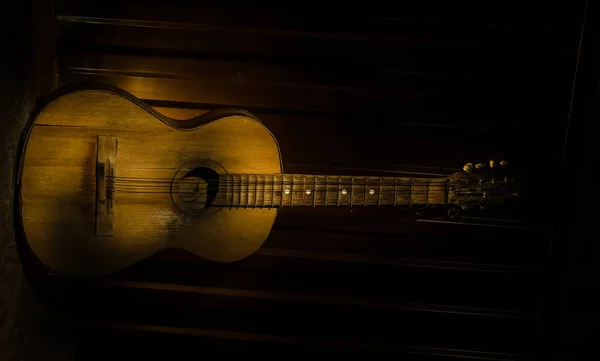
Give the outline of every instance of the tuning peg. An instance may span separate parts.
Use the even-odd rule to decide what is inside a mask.
[[[473,165],[472,163],[468,163],[463,166],[463,170],[467,173],[469,173],[473,172]]]
[[[490,167],[493,168],[495,167],[496,163],[494,160],[490,160],[489,163]]]
[[[483,169],[487,167],[487,165],[483,163],[479,163],[475,165],[475,168],[479,170]]]
[[[506,160],[502,160],[501,159],[500,164],[502,167],[507,167],[509,166],[509,162],[505,161]]]

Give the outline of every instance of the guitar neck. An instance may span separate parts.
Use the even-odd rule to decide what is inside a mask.
[[[301,206],[331,206],[335,207],[348,206],[387,206],[444,204],[448,203],[448,192],[449,178],[366,177],[362,176],[337,176],[293,174],[228,174],[220,177],[217,194],[213,206],[244,208],[271,208]]]

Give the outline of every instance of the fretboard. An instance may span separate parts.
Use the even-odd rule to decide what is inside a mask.
[[[214,206],[238,208],[269,208],[303,206],[324,206],[329,207],[352,206],[385,206],[443,204],[447,203],[448,191],[448,178],[363,177],[347,176],[305,175],[287,174],[229,174],[220,177],[217,195],[213,203]]]

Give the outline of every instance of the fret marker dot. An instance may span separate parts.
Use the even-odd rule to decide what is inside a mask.
[[[341,193],[344,195],[347,194],[347,190],[346,189],[342,189]]]
[[[309,189],[307,189],[306,192],[307,195],[311,194],[311,190]]]
[[[370,195],[374,195],[375,194],[375,190],[374,189],[370,189],[369,192]]]
[[[284,192],[285,194],[289,194],[290,192],[290,190],[289,189],[285,189]]]

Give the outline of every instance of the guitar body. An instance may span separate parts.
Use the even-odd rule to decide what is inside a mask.
[[[469,163],[463,167],[464,172],[446,176],[418,178],[409,177],[296,174],[283,174],[280,151],[276,140],[266,127],[252,115],[242,110],[216,110],[188,120],[176,120],[163,116],[128,93],[112,87],[98,86],[91,88],[63,89],[33,115],[22,137],[15,178],[15,224],[17,233],[41,262],[53,271],[73,276],[98,276],[115,272],[146,258],[167,247],[184,248],[209,261],[233,262],[253,254],[268,237],[279,207],[291,206],[328,207],[402,206],[422,208],[435,205],[465,208],[502,204],[516,196],[506,162],[473,165]]]
[[[53,271],[78,276],[94,276],[115,272],[143,259],[166,247],[182,247],[208,260],[224,262],[236,261],[254,252],[266,240],[277,214],[276,208],[231,209],[227,207],[199,210],[191,214],[180,209],[169,190],[168,183],[194,167],[204,167],[222,175],[228,173],[273,174],[282,172],[279,147],[272,134],[257,119],[242,111],[212,112],[190,120],[179,121],[162,116],[127,93],[111,88],[74,90],[55,97],[33,117],[23,137],[20,162],[15,181],[17,224],[33,253]],[[117,139],[115,174],[122,179],[165,179],[164,191],[116,193],[114,204],[114,230],[110,236],[96,236],[97,202],[97,168],[98,136],[111,136]]]

